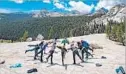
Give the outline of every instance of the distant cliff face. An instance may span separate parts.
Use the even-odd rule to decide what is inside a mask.
[[[89,23],[90,25],[97,24],[102,24],[106,25],[110,19],[111,20],[118,22],[122,22],[124,19],[125,16],[126,18],[126,5],[122,5],[124,4],[120,5],[117,5],[113,7],[109,10],[107,11],[109,12],[105,12],[105,9],[104,11],[102,7],[100,10],[96,11],[95,15],[99,15],[102,14],[102,16],[94,19]]]
[[[84,14],[80,14],[80,13],[76,11],[66,12],[68,13],[60,12],[50,11],[44,10],[40,10],[38,11],[32,12],[32,17],[35,18],[49,17],[54,17],[67,16],[75,16],[82,15]]]

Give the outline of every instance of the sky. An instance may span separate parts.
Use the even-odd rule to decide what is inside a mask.
[[[54,11],[60,12],[71,11],[77,11],[83,14],[91,13],[94,12],[99,9],[103,7],[109,10],[109,9],[115,5],[123,3],[126,3],[126,0],[0,0],[0,13],[5,13],[20,12],[31,12],[41,10],[45,9],[43,10]]]

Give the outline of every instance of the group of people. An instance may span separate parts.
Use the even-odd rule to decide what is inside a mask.
[[[77,42],[73,41],[70,43],[66,38],[60,42],[64,45],[62,46],[57,46],[57,41],[58,41],[56,37],[53,41],[51,41],[47,42],[43,41],[39,44],[35,45],[28,45],[30,46],[34,46],[34,48],[32,49],[26,50],[25,53],[29,52],[30,51],[35,51],[34,59],[37,59],[35,58],[39,55],[37,54],[41,54],[40,59],[41,57],[40,61],[43,62],[43,54],[46,54],[46,52],[45,52],[47,48],[48,46],[49,48],[49,44],[53,44],[51,46],[50,52],[49,50],[49,54],[46,58],[46,62],[48,62],[48,59],[51,58],[51,64],[53,64],[53,55],[55,52],[55,50],[56,48],[61,49],[62,64],[63,66],[64,64],[64,60],[66,53],[70,50],[72,50],[73,58],[73,64],[76,64],[76,60],[75,56],[77,55],[83,63],[85,61],[84,58],[84,54],[86,54],[86,58],[87,60],[89,56],[93,56],[92,57],[94,56],[89,52],[90,49],[93,53],[93,49],[91,49],[89,43],[83,40]],[[66,48],[66,46],[65,48],[66,44],[70,44],[70,48]],[[78,53],[81,52],[81,55]]]

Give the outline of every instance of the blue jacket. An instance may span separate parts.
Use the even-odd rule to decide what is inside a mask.
[[[86,48],[89,48],[89,43],[86,41],[82,41],[82,46]]]

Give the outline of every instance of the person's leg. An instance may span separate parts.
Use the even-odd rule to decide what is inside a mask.
[[[62,65],[64,65],[64,62],[65,52],[61,52],[62,60]]]
[[[76,64],[75,53],[75,51],[73,51],[73,64]]]
[[[53,55],[54,51],[52,51],[51,56],[51,64],[53,64]]]
[[[88,53],[88,57],[89,55],[93,57],[93,56],[90,52],[86,52]]]
[[[46,54],[46,50],[44,48],[44,54]]]
[[[51,52],[46,59],[47,63],[49,58],[50,56],[51,58],[51,54],[52,54]]]
[[[43,49],[41,52],[41,57],[40,61],[43,62]]]
[[[93,49],[89,47],[88,49],[92,51],[93,53]]]
[[[88,53],[89,55],[88,50],[87,48],[84,49],[86,54],[86,59],[88,59]]]
[[[43,50],[42,48],[38,53],[38,49],[36,52],[36,56],[38,56],[38,54],[39,54],[44,51]]]
[[[38,54],[38,49],[35,50],[34,60],[36,60],[37,55],[38,56],[37,52]]]
[[[85,49],[86,55],[86,59],[88,59],[89,55],[93,57],[93,56],[89,51],[88,53],[88,49]]]
[[[35,49],[34,47],[33,49],[29,49],[24,52],[26,53],[30,51],[34,51]]]
[[[84,59],[84,48],[82,48],[82,53],[81,51],[83,61]]]
[[[83,63],[83,60],[80,55],[78,51],[76,49],[76,54]]]

